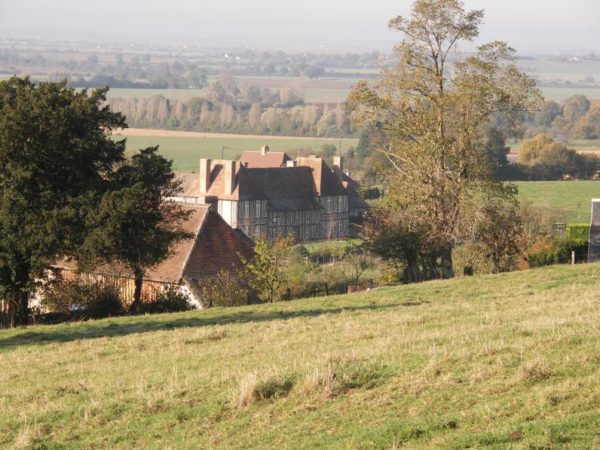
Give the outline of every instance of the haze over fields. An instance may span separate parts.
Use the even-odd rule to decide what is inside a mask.
[[[407,13],[410,2],[399,0],[377,0],[371,3],[360,0],[257,0],[250,2],[246,0],[197,1],[193,0],[130,0],[126,2],[118,0],[32,0],[25,2],[14,0],[3,0],[0,4],[0,30],[7,36],[24,33],[55,38],[74,36],[89,39],[117,39],[147,40],[155,42],[175,41],[211,45],[237,45],[295,49],[371,49],[386,50],[399,39],[397,34],[387,30],[387,21],[394,16]],[[502,0],[465,0],[466,8],[486,10],[486,22],[481,31],[481,40],[503,39],[522,52],[536,52],[557,53],[565,51],[595,50],[594,46],[600,41],[600,27],[596,26],[600,13],[600,3],[596,0]]]

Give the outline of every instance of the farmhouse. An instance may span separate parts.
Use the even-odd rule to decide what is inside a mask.
[[[148,272],[144,281],[142,297],[146,299],[152,299],[167,286],[177,286],[188,295],[194,305],[202,306],[198,285],[199,280],[216,276],[221,270],[232,271],[240,267],[239,255],[249,258],[253,253],[251,241],[240,232],[231,228],[210,205],[187,205],[183,207],[192,211],[190,218],[183,224],[183,229],[194,237],[179,242],[175,245],[169,257]],[[124,301],[129,302],[133,301],[134,283],[132,275],[125,267],[113,264],[100,267],[93,273],[79,274],[76,270],[76,263],[71,260],[63,260],[57,263],[56,268],[60,269],[65,279],[77,279],[84,283],[110,283],[117,286]]]
[[[246,157],[247,166],[236,161],[201,159],[199,174],[178,174],[183,190],[182,194],[173,200],[191,204],[215,204],[219,213],[231,227],[241,230],[253,240],[263,238],[273,241],[279,236],[293,234],[298,241],[310,241],[348,237],[349,215],[349,191],[344,185],[342,168],[332,170],[318,155],[294,160],[278,157],[278,161],[286,161],[285,167],[251,167],[252,158]]]

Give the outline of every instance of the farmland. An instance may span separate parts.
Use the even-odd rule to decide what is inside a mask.
[[[566,144],[568,148],[576,151],[580,153],[585,153],[589,152],[600,153],[600,139],[572,139]],[[517,153],[521,145],[522,141],[518,141],[510,143],[511,151]]]
[[[127,137],[127,148],[130,153],[144,147],[159,145],[161,154],[174,161],[173,167],[175,171],[184,172],[192,172],[197,171],[199,158],[221,159],[221,147],[225,147],[222,155],[227,159],[237,159],[244,150],[258,150],[265,144],[269,145],[272,151],[285,151],[294,156],[296,151],[301,150],[318,153],[323,145],[328,144],[339,145],[339,139],[259,136],[233,135],[202,133],[170,132],[158,130],[126,130],[118,134],[114,138]],[[342,139],[342,149],[346,149],[357,144],[357,139]]]
[[[560,212],[566,222],[576,222],[587,223],[590,221],[591,205],[591,198],[600,198],[600,181],[537,181],[535,182],[520,182],[516,183],[519,188],[519,199],[522,201],[527,200],[534,206],[550,208]]]
[[[0,331],[0,386],[0,446],[15,448],[392,448],[598,448],[600,419],[600,346],[598,292],[600,280],[599,266],[564,266],[514,273],[381,289],[368,293],[226,309],[215,309],[167,315],[137,316],[91,322]]]
[[[281,80],[277,76],[266,80],[264,78],[260,84],[273,90],[280,89],[284,87],[297,87],[304,95],[305,101],[312,103],[334,103],[344,101],[350,91],[351,86],[359,79],[354,79],[337,82],[330,79],[314,80],[308,86],[303,84],[301,79]],[[172,99],[187,100],[193,97],[200,97],[203,89],[143,89],[121,88],[112,88],[109,93],[109,97],[115,98],[148,97],[159,95]],[[591,99],[600,99],[600,88],[570,88],[544,87],[540,89],[547,99],[558,101],[562,101],[574,95],[584,95]],[[257,79],[249,79],[250,82]]]

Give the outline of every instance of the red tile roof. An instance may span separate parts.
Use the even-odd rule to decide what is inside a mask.
[[[271,152],[269,151],[264,154],[259,151],[244,151],[239,159],[242,166],[250,168],[270,168],[285,167],[287,163],[291,158],[284,152]]]
[[[222,269],[228,269],[239,261],[237,254],[239,252],[246,256],[250,255],[252,250],[247,241],[240,237],[218,214],[207,205],[186,205],[182,207],[192,212],[188,220],[182,224],[182,228],[194,237],[180,241],[174,245],[168,258],[147,272],[145,279],[155,281],[171,283],[177,283],[189,272],[216,274]],[[113,263],[98,267],[93,271],[100,274],[132,277],[131,273],[123,264]],[[72,270],[78,269],[74,260],[62,260],[56,263],[56,267]]]

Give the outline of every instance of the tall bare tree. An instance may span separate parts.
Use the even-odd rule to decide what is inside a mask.
[[[383,70],[383,79],[371,86],[364,80],[357,84],[350,96],[355,125],[380,129],[383,138],[375,147],[386,156],[395,185],[410,202],[421,207],[417,209],[431,225],[432,233],[442,264],[442,277],[452,277],[452,250],[458,238],[462,203],[472,180],[490,179],[492,175],[484,150],[484,131],[493,116],[536,109],[541,97],[533,81],[517,69],[513,61],[514,51],[506,43],[496,41],[479,46],[475,52],[467,54],[458,52],[458,43],[474,41],[484,15],[482,10],[466,11],[461,0],[416,0],[410,16],[391,19],[389,26],[403,34],[403,40],[394,48],[399,63],[392,68]]]

